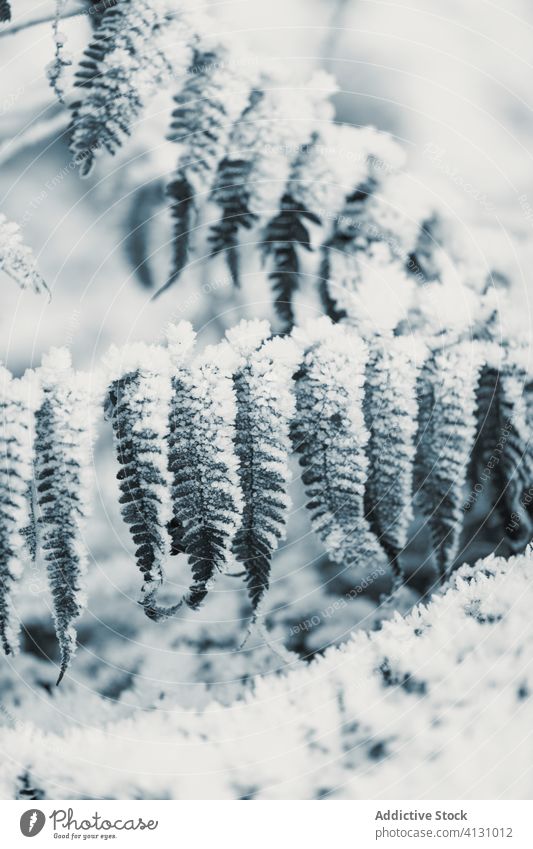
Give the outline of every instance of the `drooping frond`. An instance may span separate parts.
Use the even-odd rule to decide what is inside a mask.
[[[82,587],[87,558],[83,532],[90,499],[94,413],[87,377],[72,371],[69,352],[65,349],[54,349],[44,359],[39,373],[42,387],[42,401],[36,413],[35,456],[35,471],[37,514],[40,541],[47,567],[52,597],[54,619],[60,651],[60,669],[58,683],[63,676],[76,649],[76,635],[74,623],[85,603]]]
[[[441,269],[439,261],[442,255],[442,249],[439,243],[437,230],[440,222],[435,214],[431,214],[427,219],[422,221],[417,238],[407,262],[407,269],[410,273],[421,276],[421,279],[425,282],[438,279]]]
[[[314,128],[327,109],[326,101],[333,87],[329,76],[319,73],[313,77],[305,88],[295,91],[275,85],[272,80],[265,80],[261,90],[253,93],[247,106],[233,130],[226,156],[220,164],[212,197],[220,210],[220,217],[212,227],[210,238],[213,254],[225,253],[234,278],[238,284],[238,259],[235,255],[238,250],[239,236],[243,229],[250,229],[261,217],[269,219],[279,206],[291,168],[291,162],[300,147],[310,142]]]
[[[168,412],[171,392],[168,359],[163,349],[140,343],[121,350],[112,350],[109,359],[109,368],[115,375],[108,392],[107,415],[112,421],[116,456],[120,469],[117,475],[121,493],[120,500],[122,516],[129,528],[136,549],[135,554],[138,567],[143,576],[142,601],[146,614],[152,618],[158,617],[155,597],[164,580],[164,561],[168,554],[167,527],[171,514],[168,502],[168,489],[169,483],[167,467]]]
[[[106,8],[76,74],[76,85],[80,90],[80,98],[71,105],[72,117],[71,150],[79,164],[81,176],[87,176],[93,168],[95,157],[105,150],[114,155],[129,134],[147,99],[153,95],[162,81],[173,76],[179,77],[187,67],[190,53],[188,45],[190,31],[185,19],[170,11],[168,0],[118,0],[115,4]]]
[[[463,520],[464,489],[472,450],[476,434],[476,410],[477,388],[487,349],[482,343],[471,341],[445,345],[432,353],[424,363],[419,380],[419,418],[417,439],[416,478],[420,508],[427,518],[438,575],[441,580],[448,575],[458,554]]]
[[[474,474],[475,482],[473,490],[476,500],[483,491],[489,496],[488,501],[490,508],[496,510],[499,517],[499,524],[517,548],[523,548],[533,535],[533,452],[531,435],[533,423],[533,389],[527,359],[527,351],[508,346],[503,352],[495,349],[481,376],[478,397],[478,427]]]
[[[368,461],[365,450],[369,434],[364,422],[363,407],[364,380],[367,352],[365,344],[351,330],[340,325],[333,325],[326,317],[309,323],[303,330],[295,329],[294,338],[302,345],[304,352],[296,379],[296,413],[292,431],[294,447],[300,454],[300,464],[303,468],[302,480],[305,486],[313,527],[324,544],[333,560],[348,567],[354,566],[359,576],[385,560],[385,555],[365,516],[364,495],[368,471]]]
[[[0,22],[7,22],[11,20],[11,6],[9,0],[0,0]]]
[[[391,175],[392,165],[380,171],[374,159],[370,164],[369,176],[347,199],[345,207],[337,220],[333,234],[323,248],[322,277],[331,297],[337,304],[337,308],[345,310],[349,318],[358,319],[357,305],[352,302],[362,284],[370,274],[374,278],[391,276],[392,272],[398,279],[407,277],[409,260],[417,240],[422,221],[426,219],[429,204],[422,190],[405,174]]]
[[[37,293],[48,290],[45,282],[38,271],[35,259],[31,250],[23,244],[19,226],[14,222],[9,222],[4,215],[0,213],[0,269],[17,282],[22,289],[30,288]]]
[[[30,373],[22,380],[13,379],[9,371],[1,366],[0,371],[0,642],[2,651],[7,655],[15,653],[18,643],[18,627],[12,601],[13,590],[23,568],[26,540],[22,531],[29,526],[30,506],[28,498],[31,490],[32,474],[32,441],[33,437],[32,382]]]
[[[240,287],[239,236],[241,229],[250,229],[258,217],[249,211],[249,201],[251,188],[249,180],[254,161],[245,157],[234,159],[226,155],[219,164],[212,192],[212,197],[223,212],[221,219],[211,228],[209,239],[212,257],[224,252],[234,284]],[[253,113],[257,102],[264,97],[264,92],[258,89],[253,89],[250,94],[249,101],[238,122],[246,122]]]
[[[368,173],[368,159],[374,133],[366,129],[358,129],[348,126],[327,125],[314,133],[309,144],[302,145],[292,165],[279,211],[265,227],[263,255],[272,258],[272,269],[269,275],[274,284],[275,307],[288,330],[294,322],[293,297],[299,284],[300,260],[301,249],[312,250],[312,240],[309,223],[319,225],[324,231],[326,222],[335,221],[341,211],[345,198],[353,187],[362,183]]]
[[[150,260],[152,251],[152,232],[157,213],[161,208],[164,195],[163,187],[160,181],[154,180],[141,187],[136,191],[134,201],[131,205],[126,225],[126,235],[124,241],[124,250],[135,274],[143,287],[150,289],[155,287]]]
[[[288,493],[290,443],[289,427],[294,411],[294,400],[292,390],[292,376],[298,361],[299,351],[293,341],[287,338],[266,339],[270,333],[268,322],[244,322],[227,333],[228,340],[239,357],[234,375],[237,409],[235,432],[235,447],[239,463],[239,475],[243,498],[243,510],[241,523],[234,540],[233,550],[238,561],[244,564],[247,585],[253,611],[257,610],[270,582],[271,557],[284,533],[289,502]]]
[[[250,87],[249,75],[230,60],[227,49],[219,46],[195,49],[190,70],[180,93],[174,98],[176,106],[172,114],[169,139],[182,147],[176,172],[167,189],[174,221],[173,266],[170,278],[164,289],[177,279],[186,264],[202,206],[206,202],[214,181],[218,164],[223,159],[232,125],[244,107]]]
[[[369,465],[365,496],[366,511],[371,525],[387,553],[396,572],[400,571],[399,555],[407,543],[409,527],[413,517],[413,472],[417,423],[417,378],[424,354],[424,348],[418,341],[408,337],[379,337],[370,343],[370,351],[366,371],[364,408],[366,425],[370,435],[367,446]]]
[[[231,560],[231,551],[234,537],[241,520],[242,502],[237,459],[234,446],[236,405],[232,374],[236,356],[225,342],[203,353],[189,368],[179,368],[173,377],[170,414],[169,455],[172,506],[175,523],[181,532],[180,548],[187,555],[194,582],[181,600],[194,610],[200,606],[220,573],[226,572]],[[169,349],[172,359],[177,346],[179,360],[183,346],[182,331],[170,329]]]

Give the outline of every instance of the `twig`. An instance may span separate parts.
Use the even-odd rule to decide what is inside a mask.
[[[56,14],[28,20],[0,30],[0,38],[11,35],[14,35],[24,30],[40,25],[54,22]],[[87,9],[79,8],[68,12],[61,16],[61,20],[65,20],[74,17],[88,14]]]
[[[328,26],[328,30],[324,39],[321,50],[325,67],[330,71],[334,63],[334,54],[336,51],[340,34],[341,33],[348,5],[348,0],[336,0],[333,12]]]

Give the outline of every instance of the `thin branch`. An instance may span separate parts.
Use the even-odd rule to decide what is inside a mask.
[[[0,38],[11,35],[13,35],[30,28],[41,25],[54,22],[56,16],[54,14],[28,20],[11,26],[5,29],[0,30]],[[65,20],[71,18],[88,14],[88,9],[78,8],[62,15],[60,20]]]
[[[335,55],[338,45],[339,38],[342,31],[345,17],[348,10],[348,0],[336,0],[329,24],[328,29],[321,48],[324,66],[326,69],[331,71],[334,64]]]

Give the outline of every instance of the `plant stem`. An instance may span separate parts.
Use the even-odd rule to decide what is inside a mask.
[[[56,16],[53,14],[27,20],[4,29],[0,29],[0,38],[7,36],[16,34],[27,29],[40,25],[54,22]],[[67,12],[61,16],[60,20],[64,20],[78,16],[85,15],[88,13],[86,9],[78,8],[78,9]]]

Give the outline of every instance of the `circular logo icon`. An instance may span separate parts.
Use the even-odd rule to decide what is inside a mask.
[[[46,821],[45,813],[37,809],[30,809],[22,814],[20,821],[20,829],[23,835],[27,837],[33,837],[40,833],[44,826]]]

